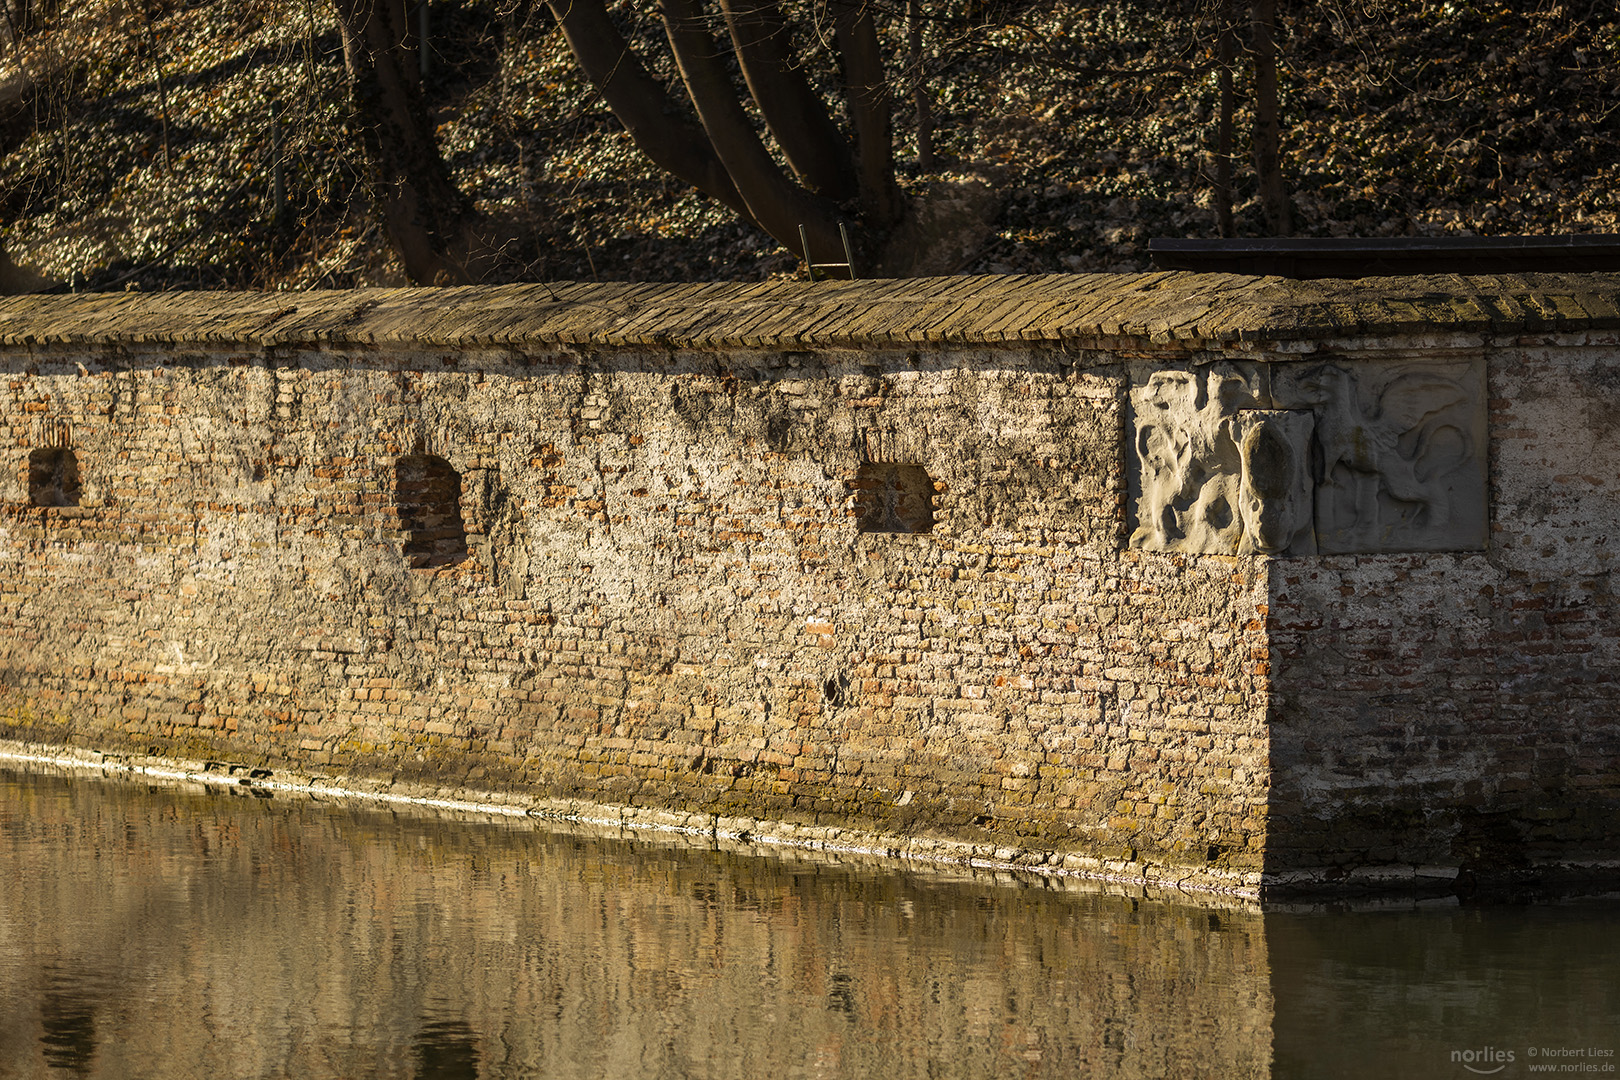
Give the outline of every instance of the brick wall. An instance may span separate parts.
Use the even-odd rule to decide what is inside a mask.
[[[1442,325],[1438,306],[1377,331],[1278,322],[1277,305],[1233,316],[1228,336],[1129,322],[1131,297],[1214,320],[1196,274],[1115,281],[1080,329],[1020,328],[999,288],[1045,319],[1083,303],[1065,277],[1059,299],[991,278],[981,313],[941,316],[939,341],[847,328],[873,306],[795,317],[822,333],[762,334],[718,286],[682,287],[736,331],[606,334],[594,322],[660,327],[623,288],[530,326],[504,291],[301,296],[310,323],[288,330],[276,298],[41,299],[0,304],[9,462],[0,485],[0,736],[14,741],[590,804],[964,843],[1008,861],[1240,889],[1500,877],[1529,872],[1614,873],[1617,795],[1616,650],[1607,538],[1620,535],[1613,493],[1614,335],[1598,317],[1539,336]],[[1204,554],[1131,548],[1124,464],[1133,370],[1234,357],[1265,364],[1315,355],[1394,360],[1486,358],[1490,384],[1490,542],[1485,552],[1283,556]]]
[[[270,350],[260,354],[63,349],[35,354],[36,371],[9,380],[8,420],[21,445],[44,418],[69,421],[83,490],[78,507],[29,506],[24,445],[4,486],[4,677],[12,738],[305,771],[392,778],[905,834],[937,835],[1234,878],[1261,866],[1264,790],[1263,568],[1254,560],[1149,557],[1122,549],[1119,371],[1046,351],[749,353]],[[400,464],[438,457],[458,472],[468,557],[426,561],[410,549],[421,480],[401,482]],[[933,484],[930,532],[861,531],[861,468],[891,462]]]
[[[1489,350],[1491,542],[1484,552],[1342,556],[1279,560],[1273,567],[1269,619],[1276,666],[1271,726],[1273,779],[1268,867],[1312,877],[1380,869],[1397,880],[1415,866],[1476,880],[1613,872],[1620,861],[1620,617],[1611,585],[1620,521],[1615,485],[1620,473],[1620,371],[1616,339],[1526,336]],[[1372,350],[1395,361],[1410,350]]]

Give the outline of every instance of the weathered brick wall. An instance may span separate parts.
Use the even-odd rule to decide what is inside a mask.
[[[1415,865],[1479,879],[1620,867],[1620,617],[1611,583],[1620,512],[1614,486],[1620,474],[1620,338],[1611,335],[1525,335],[1486,350],[1464,341],[1429,343],[1428,355],[1487,355],[1490,391],[1490,544],[1484,552],[1339,556],[1280,560],[1274,565],[1270,609],[1274,710],[1271,722],[1273,781],[1268,867],[1309,876],[1381,867],[1395,879]],[[1372,348],[1367,354],[1399,360],[1412,350]]]
[[[22,467],[5,477],[4,663],[13,738],[320,772],[371,775],[906,834],[917,832],[1230,874],[1259,869],[1263,843],[1265,681],[1254,673],[1266,579],[1255,561],[1150,557],[1122,549],[1120,374],[1107,357],[1040,350],[780,353],[273,350],[263,353],[61,348],[33,354],[34,370],[10,380],[9,425],[21,444],[48,418],[69,421],[83,486],[78,507],[30,507]],[[459,471],[470,560],[412,570],[398,508],[397,461],[428,453]],[[933,530],[922,535],[858,532],[853,481],[864,458],[920,464],[934,481]]]
[[[1619,283],[1605,277],[1498,283],[1459,299],[1419,279],[1388,285],[1290,285],[1190,274],[797,286],[602,286],[280,297],[39,298],[0,302],[11,467],[0,478],[0,738],[615,806],[974,843],[1009,860],[1232,887],[1616,870],[1616,645],[1606,537],[1620,534],[1611,484]],[[1235,362],[1236,379],[1305,387],[1264,371],[1321,356],[1367,380],[1378,364],[1483,361],[1489,374],[1489,537],[1483,551],[1363,554],[1220,554],[1135,548],[1127,476],[1134,390],[1149,372]],[[1271,399],[1255,416],[1282,440],[1309,426]]]

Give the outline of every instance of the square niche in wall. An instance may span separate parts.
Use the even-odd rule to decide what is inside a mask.
[[[443,457],[419,454],[398,458],[395,468],[397,512],[405,535],[403,553],[409,567],[413,569],[427,569],[459,563],[469,558],[466,533],[460,506],[462,490],[461,476]]]
[[[28,488],[30,505],[42,507],[67,507],[80,505],[81,485],[77,456],[72,449],[65,447],[50,447],[31,450],[28,461]]]
[[[930,532],[934,523],[933,480],[921,465],[884,462],[868,462],[859,466],[854,484],[857,530],[861,532],[918,534]]]

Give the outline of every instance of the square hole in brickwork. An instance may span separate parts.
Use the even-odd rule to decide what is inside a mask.
[[[73,450],[63,447],[34,449],[29,456],[29,501],[33,506],[52,507],[78,506],[80,502],[81,485],[77,457]]]
[[[922,465],[876,462],[862,464],[853,483],[858,532],[928,534],[934,523],[933,501],[934,487],[932,479]]]
[[[403,553],[408,565],[414,569],[451,565],[468,559],[466,533],[461,511],[462,477],[444,458],[431,455],[408,455],[396,461],[396,504],[402,528],[406,534]]]

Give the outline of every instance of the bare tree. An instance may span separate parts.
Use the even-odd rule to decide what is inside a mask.
[[[683,101],[653,78],[614,25],[602,0],[547,0],[578,62],[642,151],[656,164],[718,199],[802,256],[799,227],[805,228],[815,258],[824,261],[841,249],[838,221],[853,217],[866,258],[875,260],[905,209],[894,168],[890,95],[872,5],[855,0],[829,0],[826,6],[840,62],[840,80],[851,130],[845,134],[809,80],[795,45],[795,32],[776,0],[719,0],[719,18],[700,0],[662,0],[660,14],[666,39],[681,78]],[[789,168],[781,168],[760,136],[724,63],[726,48],[734,53],[747,90]],[[714,33],[723,26],[724,44]]]
[[[1250,148],[1267,229],[1274,236],[1287,236],[1291,233],[1290,201],[1281,166],[1281,134],[1276,37],[1277,0],[1253,0],[1249,6],[1247,55],[1253,66]],[[1212,197],[1218,230],[1224,238],[1237,235],[1233,209],[1233,161],[1235,149],[1236,75],[1239,62],[1240,43],[1238,31],[1239,7],[1237,0],[1214,0],[1215,41],[1214,52],[1218,97],[1212,183]]]
[[[14,38],[37,31],[46,23],[57,15],[60,7],[59,0],[0,0],[8,29]]]
[[[927,235],[899,228],[909,207],[896,178],[891,94],[876,20],[882,8],[865,0],[826,0],[812,8],[817,24],[789,19],[778,0],[661,0],[657,18],[677,80],[657,79],[611,18],[604,0],[545,0],[577,62],[640,150],[657,166],[706,193],[807,260],[841,263],[847,222],[860,273],[901,272],[911,264],[908,250],[929,251]],[[457,283],[509,276],[515,268],[500,256],[510,238],[480,214],[451,180],[424,109],[409,0],[332,0],[342,29],[352,100],[352,117],[370,167],[372,202],[412,281]],[[838,88],[831,101],[816,89],[804,47],[812,35],[831,44],[837,70],[819,73]]]
[[[1235,101],[1234,68],[1237,52],[1236,15],[1236,0],[1217,0],[1217,22],[1218,106],[1214,188],[1214,199],[1218,226],[1221,236],[1230,238],[1236,235],[1233,213],[1232,170]]]
[[[907,0],[907,53],[911,79],[918,169],[924,173],[933,171],[937,164],[933,144],[934,117],[927,83],[926,58],[923,45],[925,21],[921,0]]]
[[[1280,115],[1278,97],[1277,56],[1275,39],[1277,0],[1253,0],[1251,11],[1251,44],[1254,66],[1254,97],[1252,150],[1259,182],[1262,205],[1272,234],[1281,237],[1291,234],[1290,203],[1281,168],[1280,139]]]
[[[342,32],[345,62],[350,84],[352,121],[358,130],[370,169],[371,200],[410,280],[420,283],[455,284],[484,280],[497,271],[500,245],[489,222],[476,215],[470,201],[451,179],[440,153],[422,101],[418,58],[404,0],[333,0]]]

